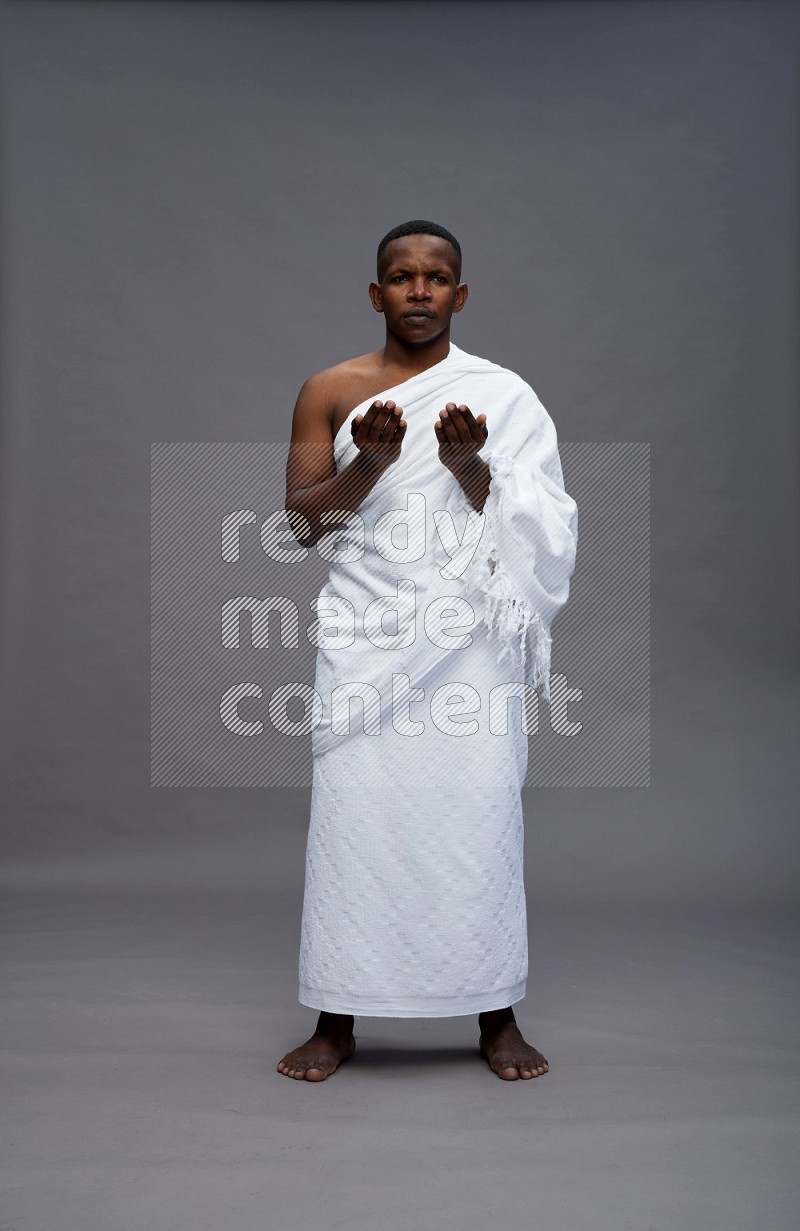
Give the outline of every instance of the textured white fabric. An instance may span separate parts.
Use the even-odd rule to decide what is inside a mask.
[[[319,547],[333,562],[318,599],[316,687],[323,715],[311,734],[314,765],[299,962],[299,1001],[316,1009],[372,1016],[452,1016],[503,1007],[526,995],[527,939],[521,796],[529,752],[521,699],[504,700],[526,684],[548,700],[552,620],[567,600],[577,545],[577,505],[565,492],[554,424],[532,389],[515,374],[451,345],[447,358],[425,372],[376,396],[397,401],[408,424],[400,458],[380,479],[344,527],[325,536]],[[434,423],[448,400],[486,414],[489,437],[479,455],[490,465],[491,487],[483,512],[479,514],[439,457]],[[373,396],[354,408],[333,442],[337,471],[356,456],[349,423],[375,400]],[[333,703],[335,688],[367,697],[361,701]],[[490,695],[503,703],[490,711]]]

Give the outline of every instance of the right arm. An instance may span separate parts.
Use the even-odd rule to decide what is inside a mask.
[[[387,467],[399,457],[406,426],[401,410],[392,402],[374,402],[365,415],[356,416],[350,427],[359,453],[337,474],[333,452],[332,409],[336,402],[335,383],[329,374],[323,372],[311,377],[302,387],[294,409],[291,442],[287,461],[285,511],[298,513],[305,517],[311,532],[304,536],[297,530],[295,537],[305,547],[313,546],[323,535],[342,526],[359,506]],[[323,521],[326,511],[331,515]]]

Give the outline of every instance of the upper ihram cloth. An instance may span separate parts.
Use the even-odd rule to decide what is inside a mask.
[[[567,601],[577,548],[577,504],[565,491],[554,423],[533,389],[512,371],[451,345],[447,357],[431,368],[357,405],[334,438],[334,461],[339,472],[358,454],[351,433],[352,418],[365,412],[377,398],[401,405],[407,426],[399,459],[386,469],[346,524],[322,537],[320,550],[331,562],[329,578],[316,601],[318,621],[310,633],[317,646],[317,687],[334,686],[346,679],[382,683],[387,690],[392,673],[407,670],[415,685],[442,676],[443,663],[457,651],[444,649],[425,627],[425,609],[433,600],[456,596],[467,598],[478,620],[498,643],[497,663],[514,663],[517,676],[550,700],[551,629],[555,617]],[[453,474],[440,462],[434,425],[447,402],[467,405],[475,416],[485,413],[488,437],[478,454],[489,466],[492,481],[482,513],[476,510]],[[413,583],[416,608],[412,635],[377,646],[364,635],[363,616],[370,603],[396,608],[399,582]],[[331,731],[331,715],[324,697],[325,713],[313,734],[314,754],[322,753],[342,739]],[[355,609],[355,641],[341,637],[339,599],[346,599]]]

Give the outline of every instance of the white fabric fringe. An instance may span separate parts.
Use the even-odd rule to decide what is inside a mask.
[[[501,455],[493,455],[488,459],[491,475],[490,489],[484,508],[488,538],[486,550],[475,563],[471,578],[484,599],[484,617],[490,638],[496,638],[502,643],[497,656],[497,663],[512,658],[512,644],[518,643],[525,683],[536,689],[542,684],[542,698],[550,700],[550,675],[552,636],[548,626],[526,597],[516,589],[499,551],[497,527],[502,524],[505,477],[514,469],[512,460]]]

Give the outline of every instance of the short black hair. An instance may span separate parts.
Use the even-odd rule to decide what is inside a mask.
[[[380,271],[381,259],[388,244],[393,240],[416,234],[426,234],[442,238],[451,244],[457,256],[456,267],[456,277],[459,282],[461,275],[462,251],[459,242],[453,234],[445,228],[438,224],[430,221],[417,219],[406,222],[395,227],[386,234],[380,242],[377,253],[377,271],[380,279]]]

